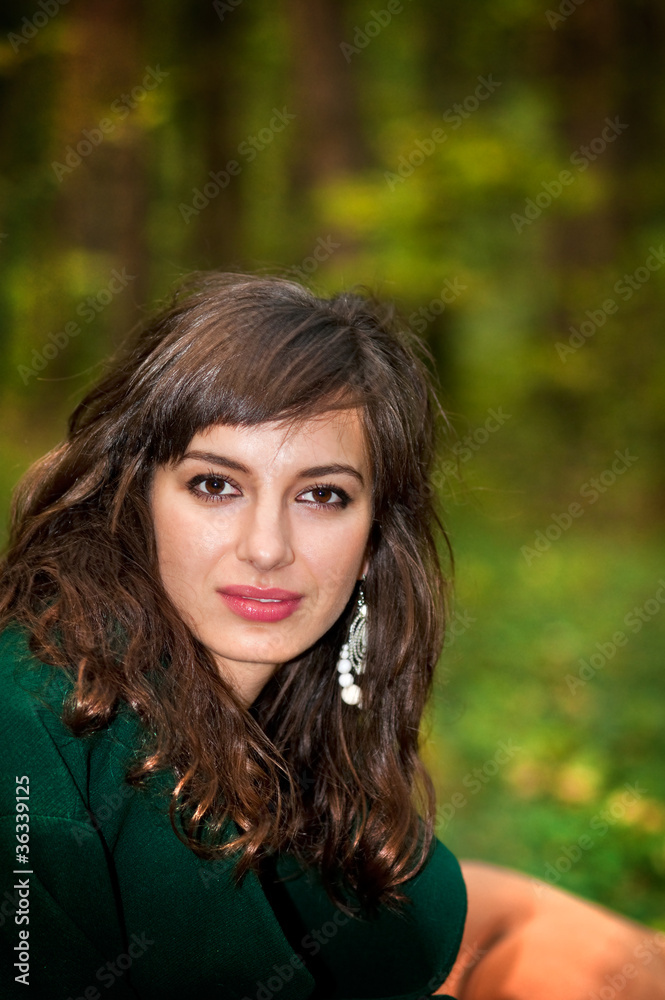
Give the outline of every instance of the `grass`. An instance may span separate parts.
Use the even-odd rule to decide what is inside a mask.
[[[559,885],[652,925],[665,929],[665,728],[663,724],[665,623],[665,556],[663,541],[609,530],[601,535],[580,522],[529,564],[520,549],[534,533],[493,523],[469,507],[453,510],[452,532],[457,564],[457,632],[445,648],[431,714],[430,740],[425,753],[439,796],[439,835],[458,856],[479,858],[515,867],[546,883]]]

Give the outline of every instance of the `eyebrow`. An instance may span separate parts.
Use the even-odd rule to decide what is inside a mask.
[[[355,468],[350,465],[336,463],[328,465],[315,466],[302,469],[297,473],[297,478],[315,478],[332,475],[347,474],[358,480],[361,485],[365,485],[362,474]],[[233,459],[212,453],[197,451],[188,451],[183,456],[182,461],[189,459],[199,460],[226,467],[250,476],[252,472],[248,467]]]

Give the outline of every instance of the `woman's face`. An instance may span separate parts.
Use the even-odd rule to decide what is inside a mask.
[[[166,592],[194,633],[213,654],[223,676],[230,680],[246,704],[251,704],[277,666],[301,654],[329,629],[345,608],[356,583],[366,569],[366,550],[372,518],[371,474],[359,410],[330,411],[291,430],[277,422],[248,426],[214,425],[193,437],[183,458],[178,464],[158,467],[154,477],[151,499],[160,573]]]

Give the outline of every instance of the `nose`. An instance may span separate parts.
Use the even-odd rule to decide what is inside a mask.
[[[256,569],[264,572],[290,565],[294,558],[288,514],[278,501],[266,499],[262,502],[253,503],[248,506],[239,526],[239,535],[237,545],[237,556],[239,560],[251,563]]]

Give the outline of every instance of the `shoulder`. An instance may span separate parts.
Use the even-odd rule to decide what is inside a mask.
[[[17,774],[23,773],[28,765],[33,767],[52,762],[58,756],[57,747],[65,744],[72,738],[61,721],[63,705],[71,687],[71,682],[63,671],[42,662],[31,653],[27,632],[18,626],[9,626],[0,636],[0,746],[6,770],[15,769]]]
[[[439,839],[435,837],[428,861],[417,875],[408,883],[409,897],[422,905],[428,903],[449,914],[453,917],[461,912],[464,917],[466,910],[466,891],[460,866],[456,857]]]
[[[61,706],[68,689],[71,685],[64,673],[38,659],[30,650],[29,635],[25,629],[17,624],[10,624],[0,634],[0,710],[6,713],[19,711],[23,714],[31,715],[37,698],[41,693],[46,695],[49,702]]]
[[[123,783],[126,768],[138,742],[140,726],[137,719],[131,719],[128,712],[121,713],[105,730],[85,736],[76,736],[62,721],[64,705],[73,687],[73,679],[65,670],[42,662],[30,652],[27,632],[18,626],[10,626],[0,634],[0,748],[5,772],[29,779],[31,793],[31,813],[51,818],[87,822],[95,787],[110,795]],[[13,814],[13,786],[0,791],[0,815]]]
[[[421,871],[406,886],[409,898],[412,904],[412,920],[417,929],[422,948],[427,951],[436,969],[436,975],[444,971],[446,975],[451,970],[460,947],[467,911],[467,894],[463,876],[458,860],[441,841],[436,838],[428,861]]]
[[[276,864],[277,880],[264,887],[292,945],[305,961],[310,960],[313,973],[323,975],[327,983],[334,984],[334,996],[421,996],[442,983],[451,970],[460,947],[466,916],[466,889],[457,859],[439,840],[435,840],[427,862],[417,875],[402,885],[408,901],[399,912],[382,906],[376,915],[366,919],[347,916],[330,902],[317,871],[303,871],[290,856],[281,855]]]

